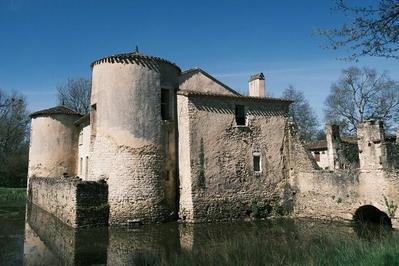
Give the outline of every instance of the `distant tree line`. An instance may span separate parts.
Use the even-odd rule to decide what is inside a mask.
[[[26,101],[24,97],[16,93],[8,94],[1,90],[0,91],[0,186],[13,187],[20,187],[26,185],[26,179],[27,175],[29,136],[28,132],[29,128],[29,119],[26,107]]]

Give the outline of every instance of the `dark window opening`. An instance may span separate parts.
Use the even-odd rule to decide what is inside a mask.
[[[245,106],[241,105],[236,105],[235,110],[235,114],[236,124],[239,125],[246,125],[246,119]]]
[[[91,133],[92,135],[96,135],[96,131],[97,115],[97,109],[96,104],[92,104],[94,105],[91,105],[91,114],[90,112],[91,120]]]
[[[170,119],[169,108],[169,90],[167,89],[161,89],[161,116],[162,120],[168,120]]]
[[[260,172],[261,170],[260,159],[260,155],[256,154],[254,154],[253,157],[253,167],[255,168],[253,168],[255,172]]]
[[[320,152],[315,152],[314,157],[317,162],[320,162]]]

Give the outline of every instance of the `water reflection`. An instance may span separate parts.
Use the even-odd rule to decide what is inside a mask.
[[[231,257],[238,256],[244,256],[244,260],[251,261],[261,253],[263,262],[267,261],[271,264],[278,264],[295,261],[299,258],[308,259],[303,253],[316,247],[325,246],[327,250],[332,243],[357,241],[361,233],[363,238],[365,231],[360,231],[350,226],[335,222],[326,222],[310,220],[295,220],[285,219],[268,221],[233,223],[199,224],[194,225],[173,223],[132,227],[120,227],[85,229],[76,230],[65,225],[53,216],[34,206],[28,206],[27,211],[25,230],[24,261],[25,265],[142,265],[175,264],[198,264],[209,262],[209,258],[201,262],[202,257],[216,257],[211,262],[218,264],[218,259],[223,263],[227,263],[223,258],[217,258],[220,254]],[[236,257],[236,262],[242,259]]]

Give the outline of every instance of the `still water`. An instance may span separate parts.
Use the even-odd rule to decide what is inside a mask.
[[[27,207],[27,212],[23,204],[4,205],[0,206],[0,265],[350,265],[394,265],[399,262],[399,237],[396,231],[378,230],[371,235],[363,230],[344,223],[331,223],[313,220],[283,219],[267,221],[205,224],[190,225],[175,223],[129,227],[101,228],[75,230],[65,225],[54,217],[34,206]]]

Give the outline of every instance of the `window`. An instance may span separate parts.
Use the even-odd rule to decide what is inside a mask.
[[[91,105],[91,133],[92,135],[96,135],[96,130],[97,114],[97,109],[96,104],[92,104],[94,105]]]
[[[246,119],[245,106],[241,105],[236,105],[235,108],[235,115],[236,125],[241,126],[245,126],[246,124]]]
[[[87,155],[86,157],[85,172],[85,179],[89,178],[88,177],[88,166],[89,158]]]
[[[253,154],[253,168],[254,172],[258,173],[261,172],[261,158],[260,153],[257,152]]]
[[[79,137],[79,145],[82,145],[83,143],[83,132],[80,132]]]
[[[320,162],[320,152],[315,152],[314,157],[317,162]]]
[[[80,168],[79,175],[82,176],[83,168],[83,159],[81,156],[80,161]]]
[[[167,89],[161,89],[161,116],[162,120],[168,120],[170,119],[169,108],[169,90]]]

